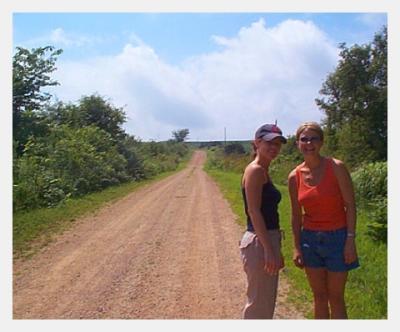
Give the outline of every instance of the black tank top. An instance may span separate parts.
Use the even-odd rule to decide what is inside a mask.
[[[279,229],[279,220],[278,205],[281,199],[281,194],[277,188],[269,181],[264,184],[262,190],[261,209],[261,213],[263,217],[267,230]],[[248,208],[245,189],[246,188],[242,187],[242,194],[244,202],[246,217],[247,215],[247,230],[253,232],[254,232],[254,228],[248,213]]]

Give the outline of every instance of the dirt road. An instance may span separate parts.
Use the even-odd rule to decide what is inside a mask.
[[[196,152],[188,167],[184,170],[159,182],[149,185],[102,209],[96,214],[81,220],[29,261],[15,261],[14,266],[13,291],[14,319],[94,319],[98,318],[111,319],[236,319],[240,317],[245,298],[245,277],[239,257],[238,242],[243,231],[234,221],[235,217],[216,185],[202,169],[205,158],[204,152]],[[302,318],[301,314],[297,312],[284,301],[287,288],[285,280],[281,278],[276,318]]]

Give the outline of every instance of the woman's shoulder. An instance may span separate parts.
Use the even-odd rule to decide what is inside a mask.
[[[290,172],[288,176],[289,181],[290,180],[296,177],[297,169],[297,167],[292,170]]]
[[[331,160],[332,164],[335,166],[340,166],[338,167],[344,166],[344,162],[340,160],[333,157],[325,157],[330,160]]]
[[[340,172],[340,169],[345,169],[346,167],[343,161],[340,160],[332,157],[325,157],[331,164],[334,170],[339,170]]]
[[[332,169],[336,177],[339,178],[343,176],[346,176],[348,172],[347,168],[344,162],[338,159],[331,157],[328,158],[332,166]]]
[[[295,168],[290,171],[288,178],[295,177],[298,170],[299,171],[303,166],[304,168],[304,164],[305,164],[303,161],[302,163],[298,164]]]
[[[256,163],[250,163],[245,169],[244,174],[244,178],[247,179],[264,179],[265,175],[265,171],[263,167],[260,165]]]
[[[302,162],[302,163],[298,165],[293,169],[290,172],[288,176],[288,184],[289,186],[294,185],[297,183],[297,174],[300,169],[304,166],[304,162]]]
[[[263,167],[257,163],[256,162],[252,162],[250,163],[246,166],[245,171],[250,172],[248,171],[254,172],[258,172],[263,171]]]

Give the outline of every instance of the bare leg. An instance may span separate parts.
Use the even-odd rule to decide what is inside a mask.
[[[328,319],[330,318],[328,302],[329,301],[328,292],[328,281],[327,283],[328,273],[325,268],[310,268],[306,267],[305,269],[307,277],[313,293],[314,299],[314,319]]]
[[[331,319],[347,319],[347,315],[344,297],[345,286],[347,279],[348,271],[344,272],[328,272],[327,275],[328,275],[327,279],[329,302],[331,310]]]

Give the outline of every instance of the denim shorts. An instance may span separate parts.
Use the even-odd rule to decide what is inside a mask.
[[[316,268],[325,268],[329,271],[334,272],[345,272],[359,267],[358,259],[350,264],[346,264],[344,261],[344,248],[347,235],[347,231],[346,227],[341,229],[332,231],[321,231],[301,230],[301,248],[304,264],[305,267]]]

